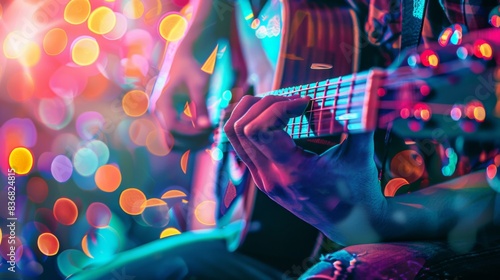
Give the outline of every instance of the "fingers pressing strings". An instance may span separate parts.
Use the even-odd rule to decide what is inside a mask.
[[[261,133],[260,132],[254,132],[250,123],[255,122],[258,126],[260,122],[264,122],[268,121],[261,116],[263,112],[277,102],[288,100],[287,98],[279,96],[267,96],[261,99],[257,98],[255,103],[235,122],[234,126],[236,137],[250,160],[257,166],[268,169],[272,164],[266,156],[255,146],[253,140],[250,138],[258,138]]]
[[[283,130],[291,118],[300,116],[308,106],[309,100],[307,99],[284,100],[280,99],[275,99],[263,104],[263,106],[255,106],[251,110],[265,109],[255,118],[249,118],[249,123],[245,126],[244,131],[245,135],[260,152],[265,156],[267,161],[278,163],[287,163],[298,152],[304,152],[295,143],[291,137]]]

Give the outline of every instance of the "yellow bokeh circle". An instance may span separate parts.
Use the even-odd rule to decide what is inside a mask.
[[[110,8],[101,6],[93,11],[90,15],[88,21],[88,26],[89,30],[90,30],[96,34],[102,35],[108,33],[113,30],[113,29],[116,24],[116,16],[114,12]]]
[[[22,54],[23,50],[26,46],[28,42],[22,35],[19,31],[13,31],[8,34],[5,38],[4,42],[3,43],[3,50],[5,57],[11,59],[15,59],[19,58]]]
[[[177,229],[172,227],[168,228],[167,228],[161,232],[160,237],[160,239],[165,238],[167,237],[177,235],[182,233]]]
[[[81,37],[75,41],[72,47],[71,54],[72,59],[75,64],[82,66],[87,66],[93,64],[97,60],[100,51],[99,46],[97,42],[94,38],[88,37]]]
[[[25,66],[30,67],[34,66],[40,61],[41,53],[40,47],[39,47],[37,43],[33,42],[28,42],[25,46],[21,51],[21,55],[19,58],[20,63]]]
[[[184,35],[186,31],[188,24],[187,20],[183,16],[173,13],[168,15],[162,19],[159,26],[159,30],[160,34],[166,41],[173,42],[180,40]]]
[[[123,13],[127,18],[132,19],[137,19],[141,17],[144,13],[144,4],[139,0],[131,0],[130,2],[126,3],[123,9]]]
[[[16,173],[22,175],[27,174],[31,169],[33,165],[33,156],[31,152],[31,151],[24,147],[18,147],[14,149],[10,152],[9,159],[9,165],[15,172]]]
[[[65,8],[64,13],[64,18],[66,22],[76,25],[85,22],[89,16],[91,10],[91,6],[89,0],[73,0],[69,1]]]

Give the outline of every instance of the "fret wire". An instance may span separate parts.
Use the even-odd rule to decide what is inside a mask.
[[[337,85],[336,92],[334,98],[333,96],[334,100],[332,115],[335,116],[336,114],[337,108],[335,108],[337,105],[338,100],[340,92],[339,91],[340,89],[338,83]],[[333,117],[330,121],[330,131],[333,132],[335,122]],[[339,77],[339,83],[342,78],[343,77]]]
[[[339,97],[344,97],[348,96],[349,91],[345,90],[344,91],[340,91]],[[350,85],[343,85],[338,89],[342,90],[343,89],[349,88],[352,86]],[[357,93],[366,91],[366,88],[361,88],[356,91]],[[294,92],[295,93],[299,92],[301,90],[293,90],[289,92],[290,94],[291,92],[290,96],[292,96]],[[288,93],[282,94],[280,93],[281,94],[276,94],[276,96],[284,96],[288,94]],[[303,97],[309,95],[306,93],[305,95],[299,94],[299,96]],[[320,97],[316,98],[311,98],[311,100],[316,100],[321,98],[323,97]],[[330,97],[334,95],[326,95],[326,97]],[[316,87],[309,87],[309,89],[313,89]],[[318,88],[322,87],[324,86],[318,86]]]
[[[308,136],[310,135],[311,131],[311,127],[310,123],[312,120],[313,113],[311,109],[311,113],[310,111],[309,116],[308,124],[309,122],[308,129]],[[318,81],[315,85],[314,89],[313,98],[314,99],[316,99],[318,83]]]
[[[357,119],[350,124],[362,124],[362,120],[361,119]],[[310,124],[312,125],[316,125],[317,123],[317,121],[314,121]],[[320,131],[328,131],[328,130],[324,128],[321,130],[317,130]],[[294,134],[297,133],[299,132],[294,132]],[[308,129],[304,127],[303,129]]]
[[[293,118],[293,120],[291,124],[291,129],[294,134],[295,132],[296,118]],[[283,91],[284,93],[286,89],[283,89]]]
[[[397,77],[397,79],[394,78],[390,79],[387,77],[380,78],[383,80],[389,80],[389,82],[384,83],[384,87],[390,87],[399,85],[410,82],[414,80],[414,75],[410,73],[406,73]],[[369,79],[365,79],[369,73],[365,71],[362,75],[356,75],[357,79],[351,76],[348,80],[342,79],[342,76],[338,77],[338,81],[334,82],[329,82],[328,84],[317,86],[322,87],[328,85],[338,85],[343,83],[352,81],[362,83],[360,82],[365,82]],[[273,95],[284,95],[280,93],[276,94],[279,90],[268,92],[261,94],[256,95],[258,96]],[[287,93],[292,94],[298,92],[293,90]]]
[[[342,105],[332,106],[327,106],[323,108],[307,110],[303,113],[317,112],[326,111],[334,109],[347,109],[349,105],[345,104],[340,104]],[[363,109],[363,106],[364,102],[357,102],[352,104]],[[387,108],[389,109],[393,108],[391,107],[392,108]]]
[[[339,89],[340,93],[344,93],[347,91],[340,91],[341,90],[352,87],[351,86],[351,84],[344,84],[340,85],[336,85],[340,88]],[[290,90],[291,96],[294,92],[295,93],[299,92],[299,90],[292,90],[291,92]],[[309,87],[309,89],[312,89],[322,87],[324,86],[316,86],[314,87]],[[364,83],[355,84],[358,85],[363,85],[363,87],[366,83],[366,80],[362,82]],[[272,95],[274,94],[270,94],[268,95]],[[278,96],[280,95],[276,94],[274,95],[278,95]],[[301,97],[305,97],[303,96],[301,95]],[[365,88],[362,89],[365,90]],[[330,86],[329,84],[328,86]]]
[[[292,134],[290,135],[293,135],[295,126],[295,119],[297,118],[293,118],[292,123],[292,130],[291,128]]]
[[[369,74],[366,74],[362,76],[358,76],[358,80],[353,80],[351,76],[351,78],[346,80],[345,77],[338,77],[338,80],[335,82],[331,82],[328,84],[323,85],[319,85],[316,87],[321,87],[327,85],[340,85],[345,82],[347,86],[351,84],[349,83],[352,81],[359,84],[366,83],[368,75]],[[277,92],[281,90],[273,90],[275,91],[266,92],[262,94],[258,94],[257,96],[276,95],[284,95],[283,93],[279,93]],[[291,91],[284,93],[286,94],[290,93],[291,94],[299,92],[296,90],[291,90]],[[288,89],[291,87],[287,88]]]
[[[338,96],[336,93],[329,95],[324,96],[327,98],[338,98],[338,100],[342,100],[342,99],[350,97],[348,96],[350,95],[346,92],[340,92],[340,93]],[[366,93],[366,89],[358,89],[360,90],[355,90],[351,93],[354,95],[358,95]],[[323,99],[323,97],[319,97],[315,100],[311,99],[311,101],[316,101],[319,99]],[[328,90],[331,91],[331,90],[332,89]]]
[[[352,92],[354,88],[354,82],[353,82],[351,84],[351,90],[349,91],[350,93],[348,99],[347,107],[346,110],[346,114],[349,114],[349,110],[351,106],[352,96]],[[344,121],[344,130],[347,131],[349,119],[348,119]],[[355,77],[356,73],[353,73],[353,81],[355,80]]]
[[[359,110],[359,114],[354,118],[350,118],[349,120],[354,121],[361,120],[362,118],[362,114],[361,116],[362,110]],[[318,124],[320,122],[319,118],[318,120],[313,120],[309,123],[315,124]],[[333,117],[330,119],[336,120],[338,120],[334,117]],[[292,119],[297,119],[301,117],[296,117]]]
[[[299,133],[303,133],[302,132],[302,125],[303,115],[301,115],[299,121]],[[302,84],[299,89],[299,92],[302,87]],[[300,138],[300,134],[299,135]]]
[[[316,134],[312,134],[312,137],[318,136],[318,137],[322,136],[335,134],[337,133],[359,131],[362,129],[362,124],[360,123],[353,123],[355,124],[354,125],[358,125],[358,128],[348,128],[346,132],[342,126],[335,126],[335,128],[333,131],[333,132],[328,129],[323,129],[320,131],[316,132]],[[311,135],[307,136],[308,135],[302,135],[301,133],[297,132],[293,134],[288,134],[292,137],[297,137],[302,138],[307,137],[311,137]],[[353,124],[349,124],[352,125],[353,125]]]
[[[326,84],[323,94],[322,103],[320,107],[320,108],[324,108],[325,106],[326,95],[328,90],[329,85],[327,85]],[[319,117],[318,127],[318,131],[322,131],[321,130],[322,119],[323,111],[318,111],[320,112]],[[311,106],[311,111],[315,110],[314,109],[314,106]],[[328,81],[327,79],[327,84],[328,84],[329,79]]]

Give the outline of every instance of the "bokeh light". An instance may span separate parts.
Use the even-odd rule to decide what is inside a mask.
[[[53,207],[53,214],[56,220],[60,223],[64,225],[70,225],[74,224],[78,217],[78,209],[76,205],[71,199],[65,198],[64,197],[56,200]]]
[[[170,42],[174,42],[180,40],[184,35],[187,29],[188,23],[184,17],[179,14],[175,13],[171,13],[164,17],[161,21],[159,25],[159,31],[162,38]]]
[[[105,204],[98,202],[94,202],[88,206],[86,213],[86,218],[88,223],[92,226],[96,228],[100,228],[107,227],[109,224],[112,215],[110,209]]]
[[[130,138],[133,143],[139,146],[145,146],[146,144],[147,138],[150,133],[156,130],[155,124],[150,120],[146,118],[140,118],[142,119],[137,119],[132,122],[129,127],[128,132]]]
[[[91,111],[82,113],[77,119],[76,122],[76,129],[78,134],[82,139],[86,140],[90,140],[95,138],[102,130],[104,123],[104,117],[99,112]]]
[[[43,233],[38,237],[37,244],[40,251],[40,252],[47,256],[53,256],[57,254],[59,250],[59,241],[57,237],[54,234],[50,233]]]
[[[57,259],[57,265],[59,270],[63,276],[67,277],[83,270],[87,265],[91,263],[92,260],[79,250],[73,249],[63,250],[58,256]]]
[[[149,104],[149,98],[147,94],[143,91],[139,90],[133,90],[126,93],[122,100],[122,104],[124,112],[128,115],[132,117],[137,117],[143,115],[148,110]]]
[[[54,179],[59,182],[62,183],[67,181],[70,179],[73,172],[73,167],[72,163],[70,159],[64,155],[57,155],[52,162],[51,167],[51,173]]]
[[[389,197],[394,197],[399,189],[406,185],[410,184],[409,183],[406,179],[402,178],[393,178],[395,179],[391,179],[386,185],[384,189],[384,196]]]
[[[98,160],[97,156],[91,149],[87,148],[80,148],[76,153],[74,156],[73,161],[73,165],[75,170],[81,175],[85,177],[94,174],[98,167]]]
[[[88,257],[93,258],[93,257],[88,250],[88,236],[86,233],[82,239],[81,244],[82,250]]]
[[[188,161],[190,153],[190,150],[188,150],[182,155],[180,163],[181,164],[181,168],[184,174],[186,174],[187,170]]]
[[[217,45],[203,65],[202,64],[201,70],[205,72],[205,73],[212,74],[214,70],[217,56],[218,46],[219,45]]]
[[[132,0],[128,2],[127,2],[124,7],[123,9],[123,13],[127,18],[132,19],[137,19],[141,17],[143,15],[144,11],[144,4],[139,0]]]
[[[161,238],[165,238],[167,237],[177,235],[182,233],[178,230],[178,229],[170,227],[171,228],[167,228],[161,232],[160,237]]]
[[[53,56],[62,53],[65,48],[66,48],[68,41],[68,37],[66,33],[63,29],[59,28],[54,28],[50,30],[49,30],[45,36],[44,35],[43,44],[43,48],[46,53]]]
[[[45,98],[40,101],[38,108],[38,112],[41,122],[46,126],[51,129],[56,130],[60,130],[66,127],[70,122],[74,114],[74,103],[58,98]]]
[[[17,31],[13,31],[9,33],[8,33],[4,40],[3,45],[3,52],[6,58],[11,59],[16,59],[20,57],[22,53],[22,51],[25,47],[27,43],[27,40],[22,36],[21,32]]]
[[[13,242],[9,243],[10,234],[4,234],[1,238],[3,239],[0,243],[0,253],[1,257],[5,260],[11,260],[11,256],[9,256],[10,252],[11,252],[11,248],[10,248]],[[23,254],[24,249],[23,248],[23,244],[21,240],[17,235],[13,240],[15,240],[14,245],[15,243],[15,248],[14,259],[17,263],[20,260]]]
[[[138,215],[142,213],[145,207],[146,197],[144,193],[140,189],[134,188],[130,188],[123,191],[120,196],[119,201],[120,206],[122,210],[126,213],[130,215]]]
[[[103,142],[99,140],[93,140],[87,144],[86,143],[86,147],[92,150],[96,155],[98,159],[98,166],[101,166],[107,163],[109,159],[110,154],[108,146]]]
[[[157,128],[154,117],[148,113],[150,92],[157,79],[156,74],[164,59],[166,43],[177,42],[185,36],[192,11],[187,0],[179,0],[169,3],[157,0],[68,0],[58,1],[38,0],[10,1],[0,4],[0,15],[4,29],[0,57],[0,78],[3,82],[4,96],[4,118],[0,124],[0,151],[3,151],[5,172],[10,165],[9,160],[14,157],[23,162],[26,176],[18,176],[16,182],[19,192],[16,197],[16,213],[21,217],[19,221],[16,257],[20,277],[51,279],[69,277],[121,252],[121,246],[126,244],[126,249],[157,239],[179,234],[186,229],[187,214],[193,214],[187,199],[190,179],[191,150],[175,151],[170,155],[174,142],[173,135]],[[212,73],[218,51],[216,46],[207,46],[212,53],[201,66],[203,71]],[[22,160],[11,151],[20,147],[31,153],[30,161]],[[163,173],[170,168],[190,176]],[[0,238],[0,247],[7,246],[6,239]],[[0,235],[8,233],[5,228],[0,228]],[[191,115],[190,106],[185,109],[186,115]],[[3,257],[8,251],[0,249]],[[23,168],[16,166],[19,175]],[[205,211],[201,205],[197,212]],[[4,219],[6,211],[0,211]]]
[[[20,146],[30,148],[34,146],[37,142],[38,134],[35,125],[31,119],[23,118],[12,118],[4,123],[1,127],[0,132],[3,138],[1,143],[5,145],[6,150],[12,150],[15,148]]]
[[[173,146],[174,140],[171,134],[167,132],[155,130],[148,134],[146,141],[146,146],[149,151],[154,155],[159,156],[166,156],[171,150]]]
[[[101,6],[92,11],[88,19],[88,28],[93,32],[100,35],[105,34],[111,31],[114,27],[116,23],[116,16],[114,12],[109,7]]]
[[[182,192],[184,191],[177,190],[173,189],[175,190],[170,190],[164,193],[161,197],[163,199],[181,198],[183,198],[187,197],[186,193]]]
[[[9,159],[9,165],[13,170],[14,168],[15,173],[22,175],[29,173],[31,169],[33,166],[33,156],[30,150],[24,147],[18,147],[14,149],[10,152]]]
[[[27,195],[29,199],[30,200],[35,203],[40,203],[44,202],[48,195],[49,191],[47,182],[42,178],[38,177],[33,177],[31,178],[30,178],[27,184],[26,189]]]
[[[189,102],[186,102],[184,108],[183,112],[187,117],[192,118],[192,115]]]
[[[126,16],[120,13],[115,13],[116,21],[115,25],[111,31],[103,35],[105,39],[112,40],[117,40],[123,37],[127,31],[128,26],[128,22]]]
[[[73,24],[75,25],[80,24],[86,21],[90,14],[91,9],[91,5],[89,0],[73,0],[69,1],[65,8],[64,13],[64,18],[68,23]]]
[[[30,41],[31,42],[27,42],[22,51],[20,55],[19,60],[21,64],[27,67],[31,67],[36,65],[40,60],[41,56],[41,51],[39,46],[37,43]]]
[[[99,44],[93,37],[84,36],[76,39],[73,44],[71,48],[71,56],[74,63],[81,66],[87,66],[93,64],[97,59],[99,55],[100,51]]]
[[[404,150],[395,155],[392,159],[390,165],[390,170],[393,176],[406,179],[410,183],[412,183],[419,179],[423,174],[425,170],[425,163],[421,155],[417,152],[413,150]]]
[[[202,202],[195,207],[195,216],[198,221],[202,224],[211,226],[215,225],[215,213],[216,205],[215,201],[208,200]]]
[[[88,231],[87,236],[87,250],[89,254],[93,258],[97,260],[107,260],[113,256],[119,249],[119,236],[117,232],[111,227],[105,228],[93,228]]]
[[[110,165],[105,165],[100,167],[95,174],[95,182],[98,188],[106,192],[112,192],[116,190],[120,186],[122,179],[121,173],[118,167],[114,165],[108,164]]]
[[[128,78],[134,79],[132,78],[140,79],[146,76],[149,70],[149,65],[148,61],[145,56],[138,55],[134,54],[129,58],[124,58],[121,63],[124,66],[125,70],[125,76]]]
[[[147,225],[160,228],[166,226],[170,220],[169,213],[168,215],[169,209],[168,205],[165,201],[156,198],[152,198],[145,201],[141,207],[145,207],[141,215],[142,219]]]

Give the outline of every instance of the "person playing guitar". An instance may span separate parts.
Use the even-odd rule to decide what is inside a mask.
[[[299,147],[289,135],[290,120],[312,111],[311,100],[316,101],[316,90],[313,96],[306,94],[306,98],[290,98],[296,95],[258,97],[246,96],[236,106],[225,126],[227,136],[239,157],[247,165],[258,188],[283,207],[317,228],[333,241],[343,245],[375,243],[348,247],[341,251],[324,256],[321,262],[304,275],[302,279],[340,279],[349,275],[361,279],[412,278],[419,277],[492,277],[497,270],[492,259],[500,260],[498,236],[499,199],[497,186],[491,182],[499,162],[497,139],[490,142],[460,140],[450,143],[433,138],[436,147],[429,153],[416,141],[397,139],[387,131],[386,150],[396,150],[377,156],[375,146],[383,146],[384,138],[375,137],[373,132],[350,133],[344,141],[321,154],[312,153]],[[402,15],[408,16],[407,11],[413,9],[413,16],[418,17],[417,8],[404,5],[401,11],[399,1],[375,1],[368,4],[368,20],[365,26],[369,41],[385,48],[389,57],[396,58],[400,44],[405,44],[405,19]],[[429,44],[435,31],[440,28],[443,20],[463,24],[470,30],[488,27],[488,12],[498,13],[497,1],[466,4],[443,0],[444,14],[439,6],[429,2],[423,26],[423,44]],[[460,24],[442,33],[439,44],[446,45],[447,33],[463,32]],[[446,165],[440,167],[429,155],[447,159]],[[379,172],[385,168],[391,174],[389,179]],[[307,120],[319,126],[322,122],[313,117]],[[497,35],[484,33],[484,40]],[[405,190],[398,195],[394,195],[403,185]],[[473,14],[460,12],[472,10],[478,11]],[[405,240],[405,243],[381,243]],[[460,258],[460,262],[449,260],[453,257]],[[458,164],[455,150],[460,154]],[[407,28],[416,28],[410,22]],[[443,240],[434,243],[427,240]],[[467,267],[461,266],[466,259]],[[475,254],[474,259],[466,254]],[[477,256],[488,255],[488,259]]]
[[[232,54],[236,78],[231,103],[226,109],[232,116],[221,119],[220,135],[224,132],[231,145],[225,143],[222,150],[232,162],[244,162],[259,190],[288,211],[319,230],[332,241],[346,247],[342,250],[327,253],[315,267],[303,266],[277,269],[237,252],[229,252],[220,238],[202,239],[198,235],[187,233],[180,236],[178,246],[170,250],[157,243],[155,258],[147,263],[135,257],[133,266],[150,278],[184,279],[193,276],[202,279],[292,279],[300,276],[304,279],[333,279],[444,278],[487,278],[500,269],[495,263],[500,262],[498,175],[498,132],[489,128],[497,125],[495,82],[500,79],[496,66],[499,60],[499,32],[490,31],[468,38],[465,32],[500,26],[499,2],[489,0],[467,1],[346,0],[342,1],[252,1],[192,0],[193,13],[188,32],[178,45],[168,79],[153,111],[164,129],[193,137],[206,134],[211,126],[205,98],[210,76],[202,68],[203,60],[210,55],[220,38],[226,38],[233,45],[239,45]],[[224,217],[242,196],[244,203],[253,203],[252,184],[239,186],[232,183],[231,188],[223,186],[219,214]],[[188,89],[193,121],[183,122],[176,115],[174,100],[180,89]],[[237,193],[233,201],[224,201],[228,193]],[[101,271],[89,275],[96,279],[106,274]],[[242,97],[251,86],[254,94]],[[298,244],[289,244],[289,251],[293,251]],[[441,110],[443,104],[449,104],[450,110]],[[389,70],[367,69],[390,66]],[[409,53],[399,52],[403,48],[413,49]],[[469,93],[476,93],[476,98],[468,99]],[[127,261],[116,262],[115,269]],[[287,220],[273,220],[275,225]],[[234,36],[235,25],[240,33]]]

